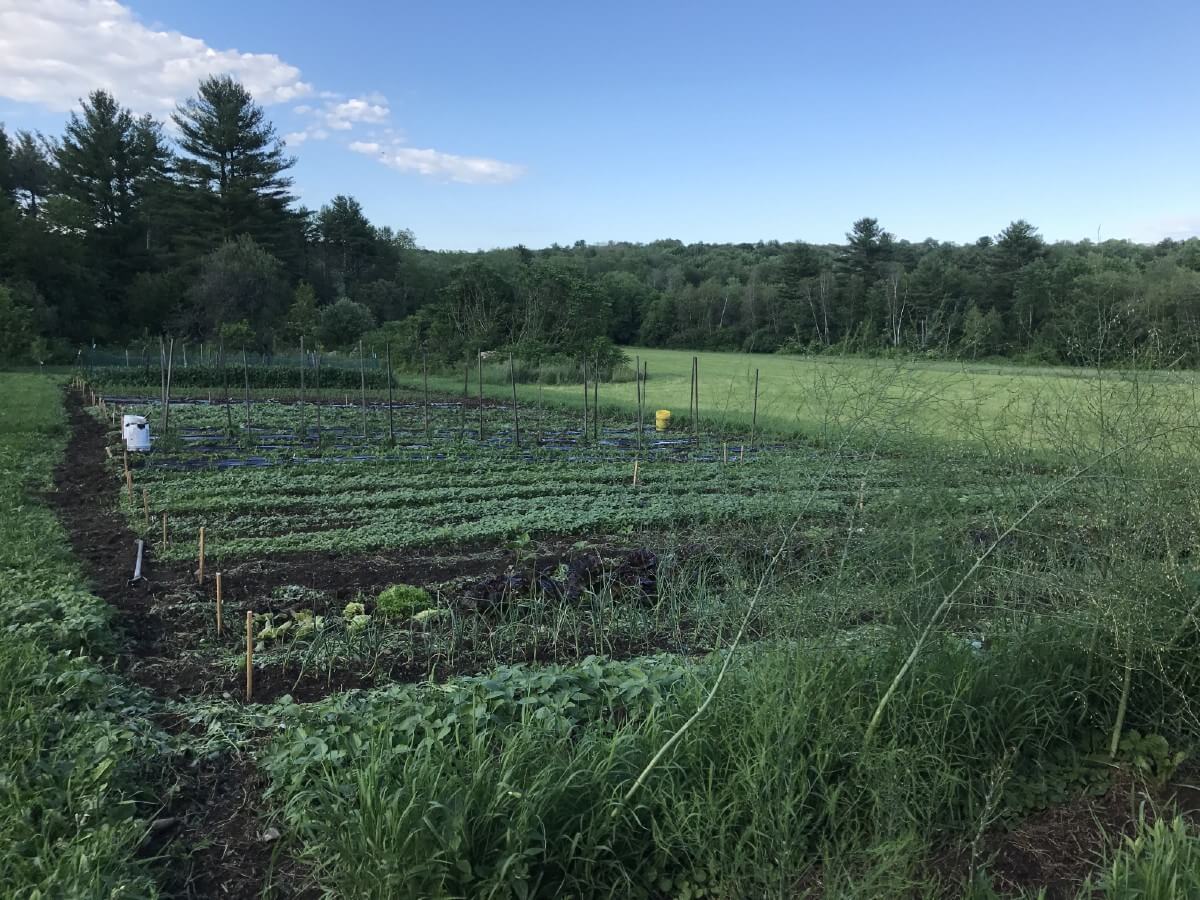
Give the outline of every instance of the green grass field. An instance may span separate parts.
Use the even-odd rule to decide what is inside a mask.
[[[922,442],[930,439],[945,445],[992,446],[1075,455],[1081,448],[1098,449],[1157,430],[1172,432],[1176,440],[1196,441],[1192,434],[1200,422],[1200,380],[1190,371],[1110,371],[903,359],[875,359],[679,351],[626,348],[631,361],[637,356],[649,366],[646,401],[650,416],[657,409],[671,409],[677,427],[687,427],[692,356],[699,357],[701,419],[709,431],[748,431],[751,425],[755,369],[759,371],[758,426],[762,431],[839,441],[848,429],[862,436],[863,443],[885,433],[890,441]],[[522,405],[545,401],[577,407],[583,404],[579,385],[522,385],[518,391]],[[601,410],[619,409],[631,414],[636,408],[636,385],[631,381],[600,385]],[[453,394],[462,393],[461,378],[430,378],[431,387]],[[512,396],[508,385],[489,383],[484,392],[498,399]],[[403,377],[406,387],[419,387],[419,378]],[[486,376],[500,382],[503,376],[498,366]]]

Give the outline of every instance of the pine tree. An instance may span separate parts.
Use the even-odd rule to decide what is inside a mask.
[[[207,250],[243,234],[276,252],[289,245],[300,224],[289,206],[295,199],[290,192],[292,182],[286,173],[294,164],[261,107],[255,103],[248,89],[228,76],[214,76],[201,81],[197,95],[178,107],[173,119],[180,132],[179,143],[184,155],[177,167],[200,219],[194,221],[192,231],[193,240]]]

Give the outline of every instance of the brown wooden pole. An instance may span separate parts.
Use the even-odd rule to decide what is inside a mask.
[[[305,376],[306,360],[303,334],[300,338],[300,361],[299,365],[300,373],[300,428],[302,437],[301,440],[306,436],[306,424],[304,404],[305,404]]]
[[[636,451],[640,454],[642,445],[643,435],[642,387],[641,378],[641,369],[640,356],[635,356],[635,382],[637,437],[636,442]]]
[[[365,364],[363,352],[363,343],[360,338],[359,345],[360,369],[360,397],[361,403],[364,443],[368,437],[367,418],[365,385]]]
[[[478,440],[482,443],[485,435],[484,426],[483,382],[482,365],[482,351],[480,350],[477,355],[478,375],[478,393],[479,415],[479,423]]]
[[[755,439],[757,415],[759,388],[760,370],[756,367],[755,374],[752,415],[752,424],[750,441],[752,447]]]
[[[583,418],[582,429],[580,439],[580,444],[586,443],[589,425],[588,408],[589,399],[588,384],[588,371],[586,361],[583,365]]]
[[[246,610],[246,658],[245,681],[245,698],[248,703],[252,699],[253,691],[253,651],[254,647],[253,636],[253,611]]]
[[[510,351],[509,358],[510,378],[512,391],[513,407],[513,417],[514,443],[516,448],[520,449],[519,409],[518,405],[517,388],[515,378],[515,367],[512,353]]]
[[[172,374],[173,366],[174,338],[172,337],[169,343],[165,386],[163,420],[163,432],[164,436],[167,434],[169,426],[170,400]]]
[[[216,615],[216,631],[218,636],[222,635],[223,627],[223,605],[222,582],[222,573],[218,571],[215,575],[216,597],[215,596],[216,607],[215,611]]]
[[[251,401],[250,386],[248,374],[248,360],[245,347],[243,346],[242,354],[243,358],[244,385],[245,397],[246,433],[245,437],[248,445],[251,440]]]
[[[465,441],[465,436],[467,416],[467,405],[469,397],[469,361],[464,364],[464,389],[460,412],[460,443]]]
[[[698,357],[694,357],[695,375],[695,412],[694,435],[696,446],[698,447],[700,442],[699,437],[699,384]]]
[[[598,393],[599,377],[593,378],[593,405],[592,409],[593,417],[593,435],[595,443],[599,445],[599,410]]]
[[[315,357],[314,376],[315,381],[316,403],[316,410],[315,414],[316,422],[316,441],[319,449],[321,441],[321,415],[322,405],[320,391],[320,373],[321,353],[318,346]]]
[[[386,346],[387,381],[388,391],[388,418],[389,444],[395,446],[394,415],[394,402],[392,372],[392,362],[390,350],[390,342]]]
[[[169,544],[168,537],[167,513],[165,510],[162,514],[162,543],[165,548]]]
[[[422,353],[423,400],[423,420],[426,442],[431,442],[431,436],[429,412],[429,394],[428,379],[427,352],[423,348]]]
[[[142,494],[144,513],[145,526],[148,530],[150,526],[150,515],[148,499],[148,491],[146,487],[143,487]]]
[[[204,578],[205,556],[205,540],[206,534],[204,526],[201,526],[199,532],[199,544],[197,578],[197,584],[203,584]]]

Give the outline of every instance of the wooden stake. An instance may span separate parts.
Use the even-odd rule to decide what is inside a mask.
[[[483,394],[482,355],[481,349],[478,353],[478,389],[479,411],[479,431],[478,438],[481,443],[484,439],[484,417]]]
[[[245,346],[242,351],[243,359],[244,380],[245,400],[246,428],[246,440],[248,446],[251,440],[251,404],[250,385],[248,375],[248,361]]]
[[[426,441],[427,443],[431,442],[431,437],[429,413],[429,391],[428,382],[427,353],[423,348],[422,353],[423,398],[423,419]]]
[[[361,402],[364,442],[368,437],[365,385],[365,365],[363,353],[363,343],[360,339],[359,344],[360,370],[360,394]]]
[[[199,532],[199,550],[198,559],[197,584],[203,584],[204,578],[205,554],[205,527],[201,526]]]
[[[698,448],[700,443],[699,434],[699,384],[698,357],[694,357],[695,379],[695,412],[694,435],[696,445]]]
[[[215,576],[216,594],[216,627],[217,635],[220,636],[223,630],[223,606],[222,583],[222,572],[217,572]]]
[[[253,612],[247,609],[246,616],[246,661],[245,684],[245,698],[248,703],[252,699],[253,689]]]
[[[745,462],[745,456],[744,445],[739,447],[739,464]]]
[[[170,338],[167,360],[167,365],[165,383],[163,421],[163,436],[165,437],[168,432],[169,425],[170,403],[171,385],[173,368],[174,338]]]
[[[321,415],[322,405],[320,391],[320,373],[321,353],[318,347],[315,357],[314,375],[316,399],[315,403],[316,409],[316,441],[319,449],[321,442]]]
[[[510,377],[512,390],[513,406],[513,415],[514,443],[516,448],[520,450],[520,437],[518,403],[514,362],[512,353],[509,353],[509,359]]]
[[[593,435],[596,444],[599,445],[599,414],[598,391],[599,377],[593,379],[593,406],[592,410],[593,416]]]
[[[148,500],[148,491],[146,487],[143,487],[142,495],[144,511],[145,525],[147,529],[150,527],[150,514]]]
[[[642,396],[641,367],[640,356],[635,356],[635,389],[637,411],[636,415],[637,429],[636,450],[640,455],[643,437]]]
[[[135,508],[134,489],[132,475],[131,471],[127,468],[125,472],[128,496],[131,508]]]
[[[723,442],[722,446],[723,450],[723,464],[728,464],[728,446],[727,442]]]
[[[224,352],[223,339],[222,337],[219,347],[219,357],[222,375],[222,385],[227,424],[227,434],[228,440],[232,442],[234,438],[230,398],[230,394],[228,384],[228,376],[227,361]]]
[[[583,423],[579,444],[585,444],[587,439],[589,423],[588,410],[589,399],[588,384],[588,371],[586,361],[583,366]]]
[[[394,447],[395,443],[394,418],[394,400],[392,378],[392,362],[390,350],[390,342],[386,346],[387,383],[388,389],[388,419],[389,445]]]
[[[168,536],[167,511],[162,512],[162,544],[164,548],[169,545]]]
[[[635,458],[634,462],[633,471],[633,481],[632,483],[635,488],[638,484],[639,460]]]
[[[461,404],[460,439],[460,443],[465,440],[467,409],[467,403],[469,396],[469,360],[464,366],[464,386],[463,399]]]
[[[304,405],[305,401],[305,376],[306,360],[303,334],[300,338],[300,361],[299,365],[300,373],[300,400],[299,404],[301,440],[302,444],[307,431]]]
[[[754,394],[753,399],[752,424],[750,440],[751,447],[753,446],[755,438],[757,414],[759,387],[759,369],[755,368]]]

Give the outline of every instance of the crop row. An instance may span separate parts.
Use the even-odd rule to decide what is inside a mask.
[[[574,534],[621,529],[684,527],[800,515],[827,515],[841,508],[839,500],[803,493],[748,496],[728,495],[648,495],[632,493],[548,498],[518,506],[509,500],[445,504],[411,510],[389,510],[357,513],[349,525],[291,515],[275,517],[249,516],[223,520],[188,518],[177,524],[177,537],[198,532],[199,524],[207,524],[209,553],[215,558],[248,558],[283,552],[361,552],[483,540],[501,540],[523,534]],[[192,558],[197,550],[194,540],[174,540],[159,558],[178,560]],[[323,521],[334,527],[319,528]]]

